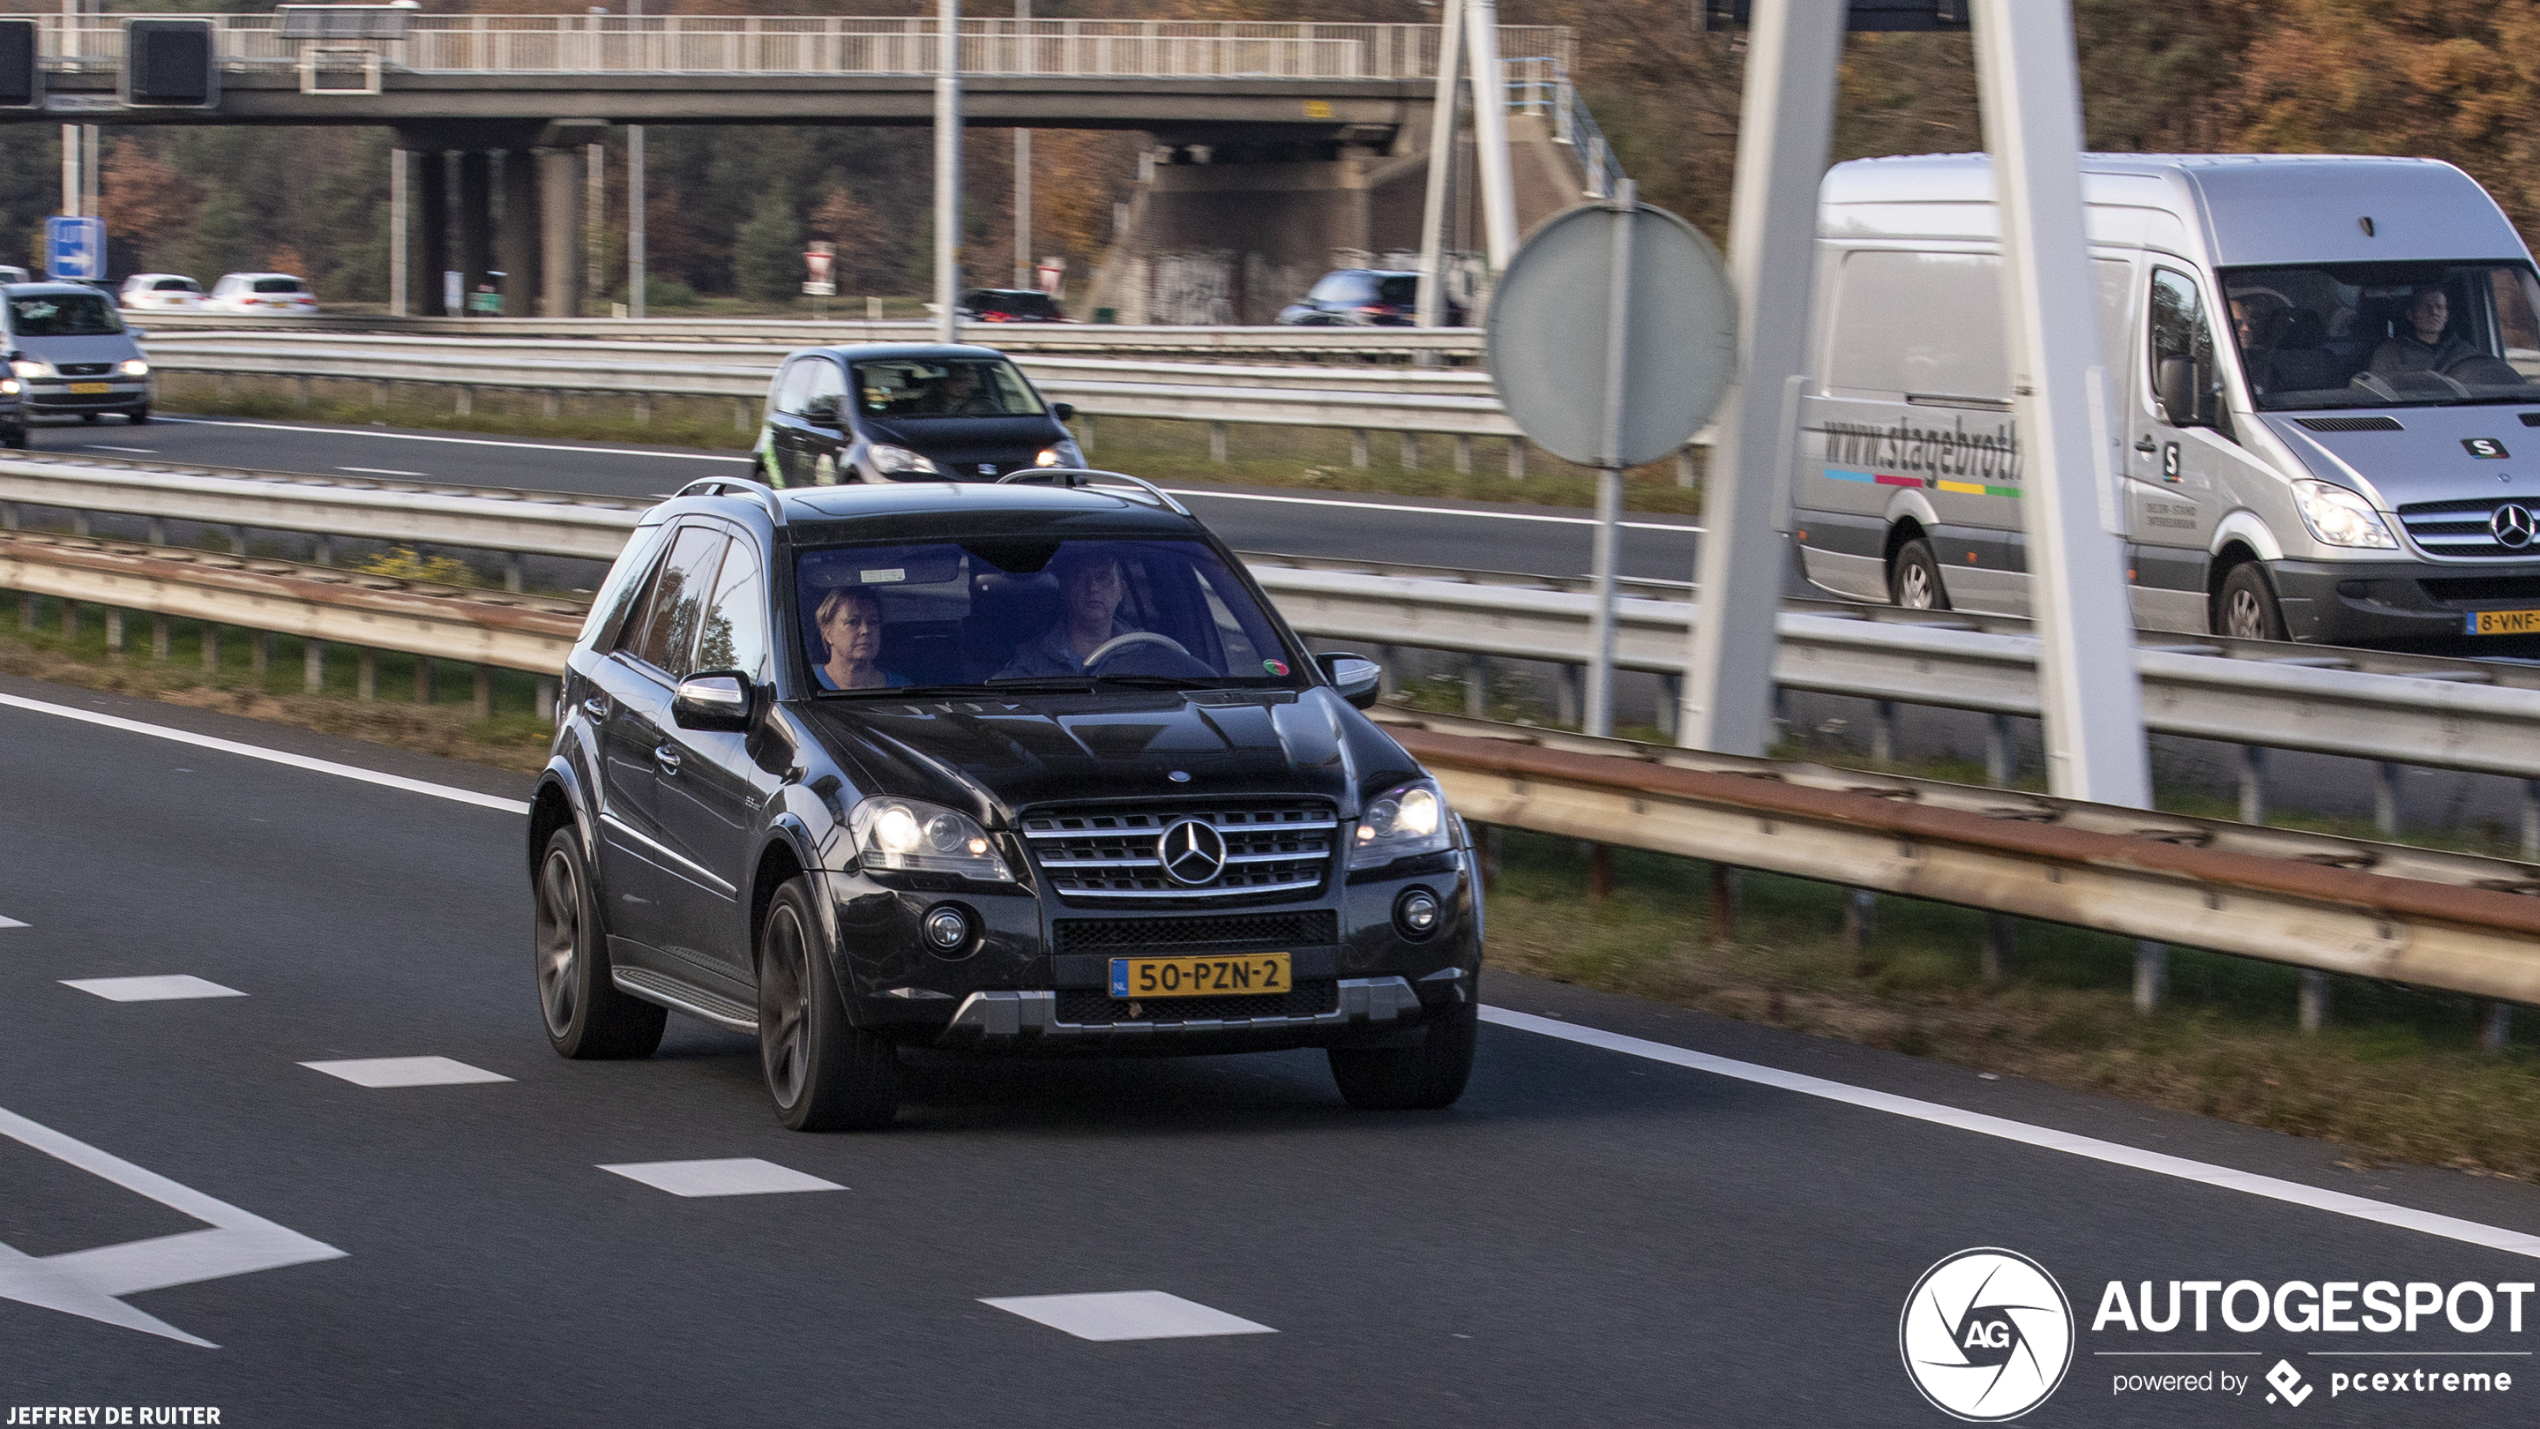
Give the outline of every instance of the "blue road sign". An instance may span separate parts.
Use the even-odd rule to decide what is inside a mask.
[[[50,278],[95,280],[105,277],[107,265],[107,237],[103,219],[53,216],[47,219],[47,271]]]

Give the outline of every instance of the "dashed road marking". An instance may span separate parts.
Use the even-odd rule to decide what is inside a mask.
[[[376,475],[405,478],[427,478],[429,473],[407,470],[374,468],[358,466],[337,466],[336,470],[355,474]]]
[[[83,444],[83,449],[106,451],[130,454],[158,454],[156,449],[93,443]]]
[[[441,1056],[305,1061],[297,1064],[366,1088],[388,1088],[510,1082],[512,1078]]]
[[[0,916],[0,929],[23,928],[31,926],[24,922]]]
[[[631,1179],[677,1196],[689,1198],[847,1190],[845,1186],[757,1158],[730,1158],[599,1165],[598,1169]]]
[[[1162,1291],[1127,1291],[981,1299],[982,1303],[1092,1342],[1274,1333],[1274,1329]]]
[[[135,1002],[247,996],[243,992],[191,975],[158,975],[129,977],[63,980],[63,985],[115,1002]]]

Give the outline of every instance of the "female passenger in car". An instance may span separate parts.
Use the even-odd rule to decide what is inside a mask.
[[[875,592],[858,586],[835,587],[824,595],[814,610],[814,623],[821,649],[813,672],[825,690],[905,687],[913,683],[908,679],[883,669],[878,664],[885,624],[880,598]]]

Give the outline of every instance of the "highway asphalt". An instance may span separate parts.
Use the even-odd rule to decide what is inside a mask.
[[[775,1126],[749,1041],[676,1016],[660,1056],[637,1063],[566,1063],[545,1048],[532,995],[519,777],[145,702],[0,677],[0,1234],[0,1424],[30,1406],[209,1406],[223,1425],[1859,1425],[1943,1424],[1899,1362],[1898,1317],[1925,1268],[1966,1247],[2008,1247],[2048,1267],[2073,1305],[2079,1356],[2031,1424],[2530,1424],[2540,1304],[2513,1330],[2374,1334],[2093,1329],[2107,1281],[2522,1283],[2540,1277],[2540,1188],[2425,1170],[2350,1170],[2333,1147],[1513,976],[1494,975],[1473,1089],[1451,1112],[1368,1116],[1342,1106],[1317,1054],[1054,1064],[919,1057],[912,1108],[884,1134],[800,1136]],[[988,1300],[1131,1292],[1183,1329],[1247,1322],[1249,1334],[1080,1339]],[[752,1158],[834,1189],[682,1198],[604,1166]],[[2332,1371],[2508,1370],[2509,1393],[2328,1396]],[[439,1057],[510,1080],[372,1089],[303,1062]],[[195,977],[239,995],[116,1002],[72,982]],[[2117,1395],[2115,1375],[2221,1369],[2252,1388]],[[2306,1387],[2301,1409],[2263,1402],[2279,1359]],[[211,1234],[50,1265],[41,1258],[189,1232]]]
[[[40,423],[31,434],[34,449],[104,456],[129,455],[215,466],[359,475],[632,496],[664,494],[697,477],[741,470],[746,458],[733,453],[396,429],[163,416],[148,426],[131,429],[112,417],[95,424]],[[1592,513],[1575,509],[1294,490],[1172,484],[1174,489],[1237,550],[1556,575],[1585,575],[1591,565]],[[1626,577],[1689,582],[1699,524],[1688,516],[1631,517],[1623,534],[1618,568]]]

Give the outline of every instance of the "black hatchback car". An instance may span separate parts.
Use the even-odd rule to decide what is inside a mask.
[[[1380,671],[1359,656],[1308,654],[1225,547],[1169,495],[1129,477],[1063,471],[990,485],[912,484],[777,493],[742,481],[699,481],[647,515],[605,583],[570,660],[553,753],[535,794],[527,856],[535,897],[535,983],[552,1046],[570,1058],[644,1057],[656,1047],[671,1008],[756,1036],[780,1120],[797,1129],[881,1126],[896,1113],[903,1046],[1033,1053],[1198,1053],[1324,1047],[1344,1098],[1369,1108],[1439,1108],[1460,1097],[1474,1053],[1483,914],[1467,832],[1423,768],[1366,716]]]
[[[771,385],[762,435],[753,459],[761,479],[778,488],[879,481],[994,480],[1019,469],[1082,466],[1082,457],[1063,423],[1074,415],[1070,404],[1047,402],[1006,355],[984,346],[928,344],[863,344],[803,350],[790,355]]]

